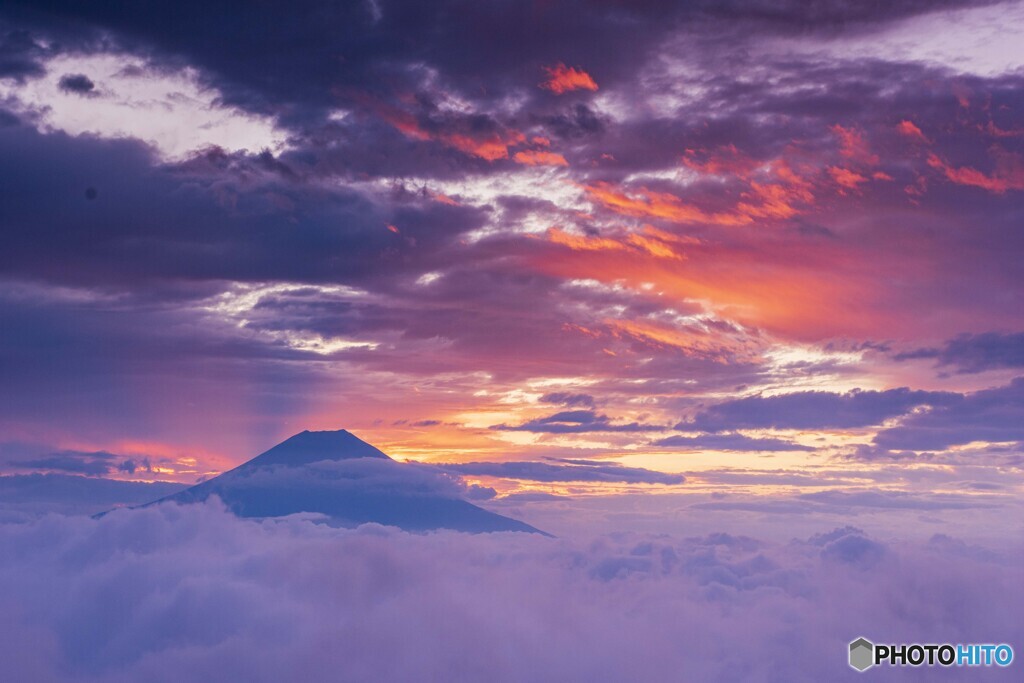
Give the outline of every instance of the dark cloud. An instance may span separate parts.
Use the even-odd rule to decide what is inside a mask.
[[[847,511],[819,506],[812,503],[786,499],[769,499],[765,500],[752,500],[718,501],[695,503],[691,507],[700,510],[750,512],[759,514],[775,514],[805,516],[811,514],[847,514]]]
[[[502,497],[498,502],[505,504],[534,503],[542,503],[564,501],[566,497],[545,492],[533,491],[526,491],[509,494]]]
[[[815,429],[867,427],[881,424],[885,420],[905,414],[919,406],[951,406],[963,400],[961,395],[945,392],[912,391],[908,387],[883,391],[854,390],[845,394],[816,391],[805,391],[766,397],[755,396],[727,401],[701,410],[689,421],[680,422],[675,428],[682,430],[718,432],[737,429]]]
[[[70,93],[81,95],[91,95],[95,94],[95,85],[93,81],[84,74],[65,74],[58,80],[58,87],[63,91]]]
[[[996,501],[983,498],[976,494],[947,494],[919,493],[896,490],[870,490],[851,488],[847,489],[833,489],[802,494],[791,497],[775,497],[763,496],[739,500],[717,501],[692,504],[697,509],[756,512],[762,514],[776,514],[814,516],[822,514],[835,515],[856,515],[866,513],[888,513],[898,511],[927,511],[984,509],[997,507]]]
[[[281,102],[306,105],[288,112],[293,118],[307,116],[310,109],[329,108],[351,91],[379,91],[389,87],[411,89],[415,67],[427,64],[481,99],[498,100],[511,85],[544,94],[537,86],[543,76],[542,67],[561,62],[583,65],[603,88],[633,78],[639,65],[674,30],[689,29],[700,35],[728,32],[730,36],[823,32],[834,33],[947,7],[977,3],[955,0],[933,3],[910,0],[879,5],[858,0],[772,3],[756,1],[674,3],[660,0],[638,3],[579,0],[540,7],[510,3],[469,7],[456,1],[425,4],[409,0],[380,4],[356,2],[341,4],[319,0],[298,18],[283,6],[267,3],[251,8],[249,20],[240,23],[232,3],[220,2],[186,5],[174,12],[151,2],[129,8],[98,3],[51,2],[44,8],[32,3],[9,2],[8,13],[74,47],[92,46],[113,33],[120,45],[154,51],[169,60],[183,59],[212,73],[230,101],[251,107],[281,111]]]
[[[539,118],[540,123],[555,137],[572,141],[596,136],[605,131],[605,123],[586,104],[578,103],[565,112],[547,115]]]
[[[139,470],[144,470],[148,472],[152,472],[152,464],[149,458],[144,457],[140,459],[130,458],[125,459],[117,464],[117,469],[128,474],[133,474]]]
[[[616,424],[606,415],[587,410],[573,410],[560,412],[549,416],[534,419],[519,425],[509,425],[503,424],[492,426],[491,429],[506,431],[523,431],[539,433],[563,434],[570,433],[605,432],[630,432],[663,431],[667,427],[656,425],[642,424],[637,422]]]
[[[576,460],[562,460],[557,463],[543,462],[491,462],[447,463],[437,465],[445,470],[465,475],[487,476],[545,482],[607,482],[618,483],[683,484],[686,478],[681,475],[662,473],[642,468],[628,467],[618,464]]]
[[[46,472],[70,473],[96,477],[118,472],[133,474],[140,468],[151,472],[152,466],[149,457],[135,458],[102,451],[89,452],[72,450],[63,450],[55,451],[45,446],[37,444],[13,442],[0,443],[0,468]]]
[[[937,494],[923,495],[900,491],[854,490],[850,491],[836,490],[830,490],[799,495],[799,499],[826,505],[853,508],[901,509],[922,510],[966,509],[990,506],[990,503],[980,500],[972,500],[972,496],[943,495]]]
[[[49,52],[29,31],[10,27],[0,20],[0,79],[11,79],[20,82],[26,79],[40,76],[45,73],[45,69],[41,62],[42,58]]]
[[[735,451],[814,451],[813,447],[775,438],[754,438],[745,436],[741,434],[706,434],[695,436],[673,436],[653,442],[654,446],[690,449],[696,450],[701,449]]]
[[[83,454],[70,452],[56,454],[46,457],[31,460],[11,462],[14,466],[25,469],[45,471],[56,471],[67,472],[92,476],[101,476],[109,473],[114,469],[113,465],[102,457],[95,457],[97,454]]]
[[[941,0],[937,3],[926,0],[906,0],[890,3],[884,8],[880,8],[869,1],[857,0],[783,0],[779,2],[767,2],[760,0],[728,0],[724,2],[713,2],[699,3],[704,12],[732,18],[753,18],[776,24],[789,30],[807,30],[815,27],[839,29],[854,24],[883,22],[949,7],[982,5],[987,3],[976,0]]]
[[[347,189],[325,192],[249,166],[246,159],[238,159],[243,167],[212,170],[193,166],[175,170],[157,167],[145,147],[137,143],[34,134],[17,127],[0,129],[0,171],[11,176],[0,190],[7,226],[1,239],[0,272],[81,284],[126,284],[165,278],[189,280],[289,280],[301,282],[355,282],[380,276],[390,268],[406,269],[411,258],[423,258],[475,224],[474,212],[437,204],[397,204],[385,210],[371,198]],[[86,203],[82,195],[89,186],[97,190],[101,200]],[[389,224],[400,226],[401,235],[387,230]]]
[[[75,476],[63,474],[21,474],[0,477],[0,516],[6,521],[23,519],[55,512],[63,514],[95,514],[117,507],[143,504],[185,489],[185,485],[169,482],[131,482],[93,477]]]
[[[931,410],[910,415],[897,426],[882,430],[874,437],[874,445],[889,451],[934,451],[978,441],[999,443],[1024,441],[1024,378],[1016,378],[1008,385],[964,395],[960,400],[938,405]]]
[[[895,360],[926,359],[936,359],[939,366],[952,366],[960,373],[975,373],[991,370],[1024,367],[1024,333],[1010,333],[988,332],[979,334],[964,334],[950,340],[941,348],[928,348],[896,354]]]
[[[539,400],[543,403],[563,405],[569,407],[573,407],[594,408],[595,404],[593,397],[587,394],[583,394],[564,392],[555,392],[542,395]]]

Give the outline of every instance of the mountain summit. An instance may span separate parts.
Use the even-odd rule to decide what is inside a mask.
[[[460,498],[464,488],[457,479],[428,465],[396,462],[381,451],[344,430],[299,433],[234,469],[180,492],[155,501],[149,505],[173,502],[184,504],[204,501],[212,496],[218,496],[233,513],[245,517],[275,517],[304,512],[325,514],[332,523],[345,526],[374,522],[414,531],[449,529],[470,532],[516,531],[542,533],[527,524],[487,511]]]
[[[332,461],[362,458],[390,459],[386,454],[343,429],[335,431],[304,431],[291,437],[242,465],[238,470],[272,466],[298,467],[321,461]]]

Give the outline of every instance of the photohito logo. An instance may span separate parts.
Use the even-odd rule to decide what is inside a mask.
[[[1014,654],[1012,646],[1005,644],[875,644],[865,638],[861,637],[849,643],[849,665],[858,671],[862,672],[873,666],[885,663],[891,666],[994,666],[1006,667],[1012,663]]]

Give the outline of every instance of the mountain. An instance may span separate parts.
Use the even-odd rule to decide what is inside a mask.
[[[244,517],[275,517],[303,512],[324,514],[334,523],[347,526],[373,522],[414,531],[449,529],[476,533],[501,531],[542,532],[524,523],[487,511],[460,498],[462,486],[450,476],[427,465],[396,462],[381,451],[344,430],[315,432],[303,431],[234,469],[185,490],[149,503],[153,505],[168,502],[185,504],[203,501],[216,494],[234,514]]]

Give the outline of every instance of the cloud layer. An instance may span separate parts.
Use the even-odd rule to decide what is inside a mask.
[[[993,553],[944,536],[925,544],[891,544],[848,527],[829,530],[782,546],[722,533],[693,538],[629,535],[599,538],[587,543],[513,535],[407,534],[371,525],[347,532],[299,520],[260,523],[240,520],[210,505],[119,512],[100,519],[50,517],[28,525],[0,525],[1,672],[6,680],[60,681],[209,680],[408,680],[412,679],[587,680],[666,679],[680,674],[699,681],[853,680],[857,674],[846,666],[846,643],[861,634],[879,640],[1020,642],[1019,547]],[[951,680],[972,680],[978,671],[943,670]],[[918,681],[925,672],[891,671],[890,678]]]

